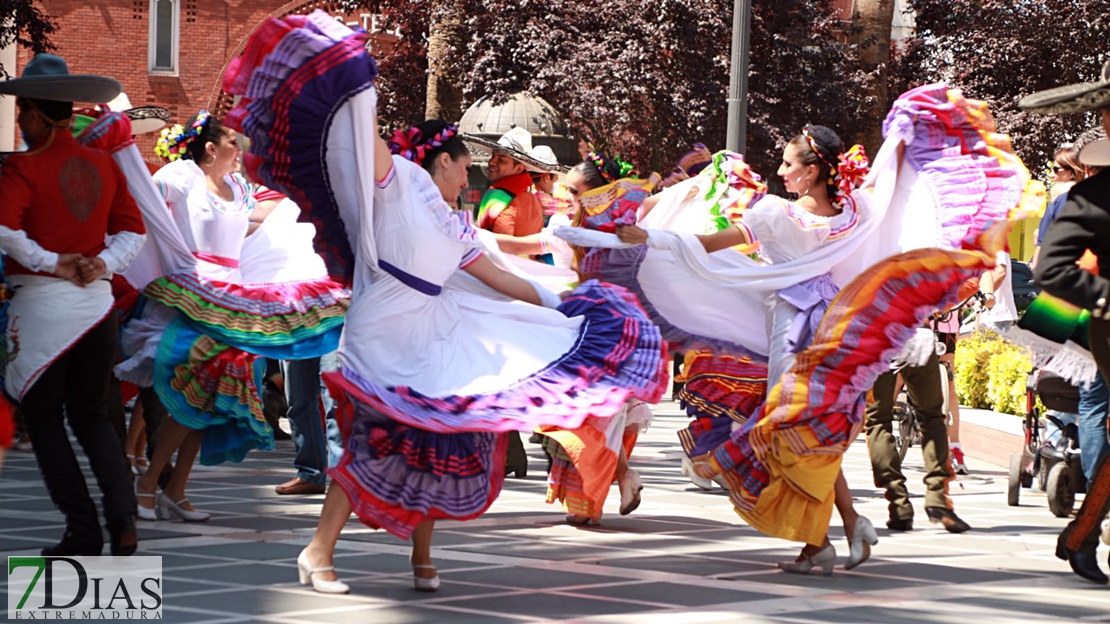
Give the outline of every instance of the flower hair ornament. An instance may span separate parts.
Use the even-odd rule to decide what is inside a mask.
[[[189,147],[206,128],[211,117],[208,111],[201,110],[187,130],[180,123],[162,130],[154,148],[155,154],[162,158],[164,162],[169,163],[181,159],[187,154]]]
[[[802,133],[810,147],[822,162],[829,167],[829,175],[827,183],[837,189],[834,197],[830,198],[832,204],[837,207],[842,207],[848,195],[860,185],[869,171],[869,161],[864,150],[863,146],[857,144],[839,156],[838,163],[831,162],[820,150],[817,143],[811,135],[807,126]]]
[[[391,154],[398,155],[417,164],[422,166],[426,154],[448,142],[458,134],[458,126],[453,124],[448,126],[430,138],[425,139],[417,127],[411,127],[403,130],[399,129],[393,133],[388,143]]]
[[[630,175],[633,169],[631,164],[623,161],[616,157],[609,159],[597,152],[592,151],[587,154],[587,160],[593,164],[602,178],[608,183],[616,182],[619,179],[627,177],[637,177]],[[615,164],[618,170],[614,173],[611,167],[607,166],[607,159],[609,164]]]
[[[850,193],[859,188],[869,171],[869,161],[862,145],[857,144],[842,154],[839,160],[836,179],[837,191],[836,196],[833,201],[834,205],[841,206]]]

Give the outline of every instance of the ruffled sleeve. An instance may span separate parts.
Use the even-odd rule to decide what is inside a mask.
[[[240,211],[247,212],[252,212],[256,206],[257,202],[253,195],[251,185],[243,175],[237,172],[234,172],[225,176],[225,181],[232,189],[234,197],[233,202],[234,206]]]
[[[766,196],[767,186],[760,177],[743,159],[742,155],[725,150],[714,155],[712,163],[699,174],[699,178],[705,179],[708,183],[705,199],[710,203],[709,215],[717,232],[732,226],[738,225],[745,214]]]
[[[204,176],[196,164],[188,160],[179,160],[168,164],[157,171],[153,177],[156,187],[166,203],[171,205],[185,202],[193,181],[199,176]]]
[[[789,209],[789,204],[778,197],[773,195],[764,197],[742,213],[742,217],[732,221],[733,225],[746,233],[753,244],[763,241],[775,241],[782,238],[786,215]]]
[[[395,210],[422,211],[435,228],[450,241],[463,244],[464,248],[459,266],[464,269],[478,259],[482,254],[469,213],[453,209],[443,200],[441,192],[427,172],[417,164],[395,155],[392,168],[384,180],[377,182],[376,201]]]

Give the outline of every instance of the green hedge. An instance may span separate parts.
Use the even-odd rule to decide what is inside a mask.
[[[1032,368],[1032,360],[1028,351],[1005,340],[996,333],[984,329],[980,329],[969,336],[961,338],[957,346],[955,358],[955,379],[957,394],[961,404],[970,407],[1023,416],[1026,410],[1026,379]]]

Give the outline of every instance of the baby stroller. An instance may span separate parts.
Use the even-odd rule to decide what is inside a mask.
[[[1011,506],[1019,505],[1020,488],[1030,488],[1035,477],[1040,487],[1047,495],[1049,509],[1057,517],[1068,517],[1074,506],[1076,492],[1086,491],[1086,480],[1081,466],[1077,427],[1075,423],[1067,423],[1050,413],[1044,415],[1062,434],[1054,436],[1043,435],[1044,427],[1037,412],[1035,397],[1039,397],[1048,410],[1073,414],[1078,412],[1079,389],[1053,373],[1041,370],[1032,372],[1027,378],[1027,411],[1024,424],[1024,444],[1021,454],[1012,454],[1010,462],[1007,503]]]

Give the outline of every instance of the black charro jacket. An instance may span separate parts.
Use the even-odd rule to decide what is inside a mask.
[[[1110,214],[1110,168],[1077,184],[1070,189],[1065,206],[1045,234],[1034,276],[1037,284],[1047,293],[1091,311],[1094,317],[1110,320]],[[1094,275],[1080,268],[1076,263],[1088,248],[1098,259],[1099,275]]]

